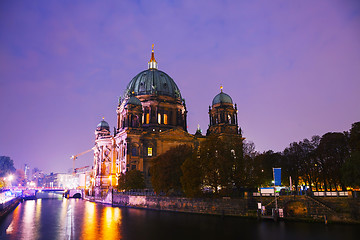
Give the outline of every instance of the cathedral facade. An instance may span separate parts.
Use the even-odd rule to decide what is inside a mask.
[[[178,87],[172,78],[164,72],[159,70],[154,54],[154,49],[152,49],[151,57],[148,63],[148,69],[137,74],[128,84],[123,97],[119,99],[119,103],[116,110],[117,121],[112,134],[109,125],[104,119],[99,123],[95,131],[94,164],[93,169],[92,186],[101,190],[116,186],[119,175],[133,169],[140,170],[143,174],[147,188],[151,188],[150,175],[151,159],[178,145],[186,144],[196,148],[205,137],[201,133],[199,129],[194,135],[187,132],[187,110],[185,102]],[[229,134],[238,135],[242,133],[238,130],[237,109],[230,96],[221,90],[220,94],[215,96],[209,109],[209,127],[206,135],[217,134]]]

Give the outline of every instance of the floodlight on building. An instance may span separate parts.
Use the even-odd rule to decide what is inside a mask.
[[[12,181],[14,177],[13,175],[9,175],[8,178],[9,181]]]

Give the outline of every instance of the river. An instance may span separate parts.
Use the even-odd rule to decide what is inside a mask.
[[[115,239],[199,239],[278,239],[305,240],[358,239],[359,225],[344,225],[315,223],[281,222],[276,223],[269,221],[259,222],[253,219],[249,219],[192,214],[165,212],[128,208],[113,207],[77,199],[38,199],[36,200],[28,200],[22,203],[0,223],[0,239],[24,239],[28,240],[37,239],[94,239],[99,240],[104,239],[108,240]]]

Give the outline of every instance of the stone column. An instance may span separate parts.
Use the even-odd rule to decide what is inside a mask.
[[[211,127],[213,125],[212,120],[212,118],[211,109],[209,105],[209,123]]]
[[[185,110],[183,117],[184,115],[184,129],[187,133],[187,111]]]
[[[172,117],[171,122],[172,120],[171,124],[175,126],[177,125],[176,122],[176,114],[177,110],[175,109],[173,109],[171,113],[172,113]]]

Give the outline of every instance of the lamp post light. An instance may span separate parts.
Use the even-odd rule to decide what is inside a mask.
[[[14,176],[13,175],[9,175],[7,178],[7,179],[9,183],[10,188],[12,185],[11,183],[14,178]]]

